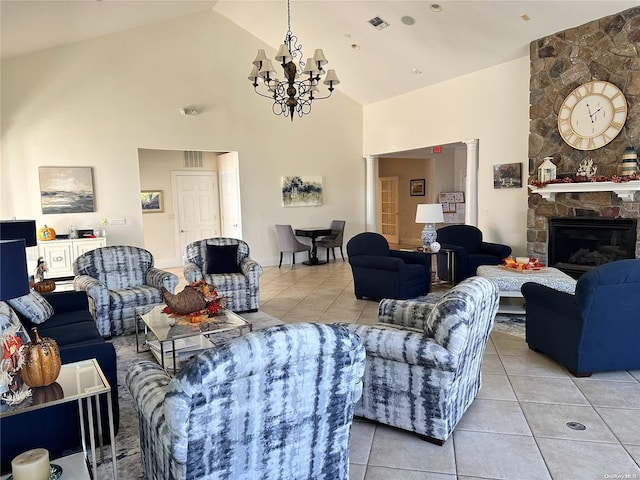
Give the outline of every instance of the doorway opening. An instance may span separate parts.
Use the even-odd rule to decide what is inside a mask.
[[[418,204],[442,203],[442,193],[461,192],[464,198],[477,204],[476,200],[469,197],[467,177],[470,166],[468,162],[468,142],[457,142],[449,144],[427,147],[406,151],[388,153],[376,156],[378,164],[378,179],[376,229],[370,229],[384,235],[390,243],[400,247],[413,247],[421,245],[420,233],[424,225],[415,223],[415,212]],[[466,205],[454,205],[458,210],[463,209],[456,215],[445,215],[448,223],[469,223]],[[395,177],[397,186],[394,190],[388,180]],[[447,201],[443,203],[447,203],[445,211],[451,211]]]
[[[237,152],[186,151],[179,150],[138,149],[140,190],[162,191],[164,203],[162,211],[142,215],[142,224],[144,235],[144,247],[153,253],[155,265],[161,268],[178,267],[182,265],[182,256],[187,244],[199,239],[223,236],[242,238],[240,199],[239,161]]]

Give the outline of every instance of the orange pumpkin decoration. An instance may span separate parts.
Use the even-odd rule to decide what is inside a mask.
[[[49,386],[37,387],[32,388],[32,393],[33,405],[37,405],[54,401],[64,398],[64,392],[61,386],[56,381]]]
[[[47,293],[52,291],[55,290],[56,286],[55,282],[51,280],[43,280],[39,282],[38,282],[33,285],[33,288],[36,292],[41,293]]]
[[[51,338],[41,338],[35,326],[33,329],[35,339],[32,343],[25,345],[23,349],[23,365],[21,369],[21,374],[25,384],[31,387],[36,387],[47,386],[51,384],[57,379],[61,366],[59,348],[55,340]]]
[[[54,229],[45,225],[37,231],[37,236],[38,240],[42,241],[46,241],[53,240],[56,238],[56,233]]]

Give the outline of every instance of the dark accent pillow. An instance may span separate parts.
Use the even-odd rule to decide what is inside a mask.
[[[238,244],[231,245],[207,245],[205,273],[210,274],[237,273],[240,272],[237,258]]]

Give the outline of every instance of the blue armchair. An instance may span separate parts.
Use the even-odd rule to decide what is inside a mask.
[[[136,307],[164,302],[161,290],[163,286],[173,294],[179,278],[172,273],[155,268],[152,254],[145,249],[131,246],[108,246],[89,251],[77,257],[73,264],[74,277],[74,290],[85,291],[89,299],[89,308],[97,325],[99,333],[105,337],[133,332],[135,328],[134,311]]]
[[[479,277],[473,277],[462,282],[448,291],[434,304],[411,300],[382,300],[379,305],[378,325],[372,326],[350,324],[348,328],[360,336],[365,346],[367,356],[362,397],[356,408],[355,415],[426,436],[428,441],[442,445],[450,435],[460,419],[476,397],[481,385],[481,361],[498,307],[498,288],[493,282]]]
[[[354,278],[354,288],[356,298],[360,299],[364,297],[377,300],[384,298],[403,299],[412,298],[429,293],[431,283],[431,255],[420,252],[409,252],[390,250],[387,240],[381,234],[370,232],[364,232],[352,237],[347,244],[347,251]]]
[[[344,328],[332,325],[298,323],[278,326],[251,333],[196,355],[173,379],[154,362],[145,361],[132,365],[126,375],[126,383],[139,412],[141,456],[147,479],[202,479],[273,480],[290,479],[347,480],[349,476],[349,442],[353,411],[362,391],[365,351],[358,337]]]
[[[640,369],[640,349],[638,345],[640,337],[640,259],[628,259],[604,264],[591,270],[579,278],[576,285],[575,295],[562,292],[531,282],[523,284],[521,290],[526,302],[526,341],[531,349],[546,354],[569,370],[575,376],[590,376],[591,372]]]
[[[457,283],[476,274],[477,267],[481,265],[498,265],[511,254],[512,248],[506,245],[483,241],[482,233],[477,227],[469,225],[450,225],[437,230],[437,240],[443,248],[451,249],[454,253],[454,282]],[[445,257],[441,254],[438,258],[438,277],[445,281],[451,281]]]

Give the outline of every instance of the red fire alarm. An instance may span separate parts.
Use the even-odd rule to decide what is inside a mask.
[[[442,149],[442,148],[439,144],[438,146],[434,146],[433,149],[433,153],[441,153]]]

